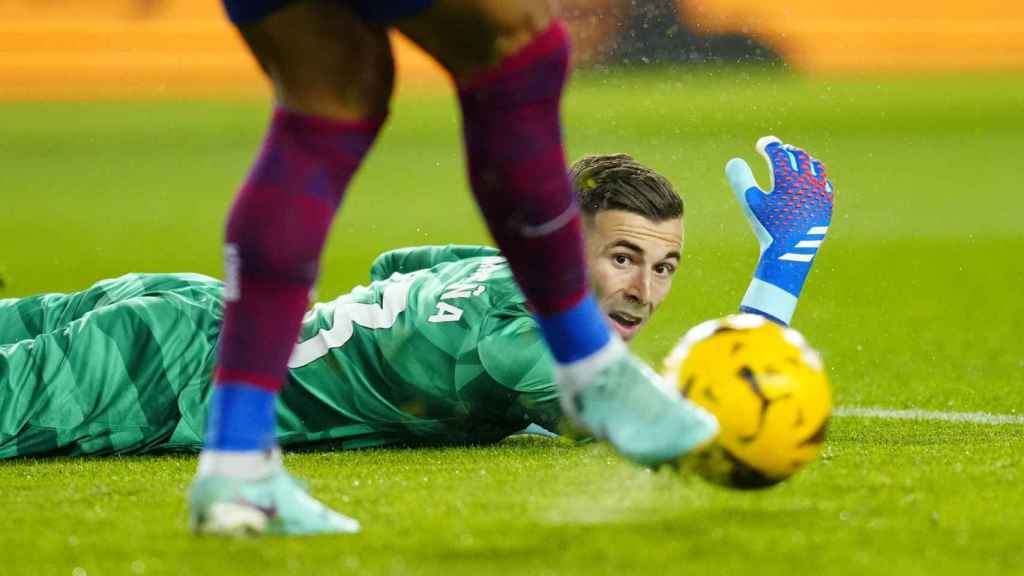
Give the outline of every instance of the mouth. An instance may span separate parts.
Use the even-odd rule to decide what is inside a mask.
[[[634,336],[643,322],[643,318],[619,311],[615,311],[608,314],[616,330],[624,340],[628,340]]]

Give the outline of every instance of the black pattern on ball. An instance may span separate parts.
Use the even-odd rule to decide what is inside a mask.
[[[767,488],[772,486],[781,482],[785,478],[773,478],[766,475],[752,467],[737,457],[728,450],[723,448],[723,454],[731,462],[731,467],[728,480],[731,487],[739,489],[750,490]]]

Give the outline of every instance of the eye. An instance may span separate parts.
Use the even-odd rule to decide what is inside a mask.
[[[677,269],[674,265],[666,263],[662,263],[655,266],[654,270],[658,275],[669,276],[673,275]]]
[[[622,253],[612,255],[613,262],[617,265],[621,266],[625,266],[632,263],[633,261],[632,257],[626,254],[620,254]]]

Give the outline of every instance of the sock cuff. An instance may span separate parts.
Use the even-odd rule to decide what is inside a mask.
[[[562,76],[567,75],[570,44],[570,36],[563,21],[555,19],[550,26],[538,35],[529,43],[517,52],[507,57],[496,65],[459,84],[458,88],[461,93],[472,92],[484,88],[499,79],[529,68],[537,62],[560,51],[565,53],[565,71]]]
[[[289,126],[294,125],[300,129],[333,132],[339,131],[352,132],[361,132],[370,136],[375,136],[379,131],[389,116],[387,110],[382,114],[354,120],[345,120],[296,112],[278,104],[274,107],[272,115],[272,123],[276,126]]]
[[[345,120],[296,112],[279,105],[274,108],[269,127],[257,165],[249,178],[265,183],[274,179],[264,172],[261,181],[257,175],[260,170],[276,170],[287,169],[290,173],[299,170],[325,169],[331,178],[318,180],[321,197],[330,201],[335,209],[345,184],[367,155],[386,119],[386,115],[352,120]],[[295,179],[295,173],[287,177]]]

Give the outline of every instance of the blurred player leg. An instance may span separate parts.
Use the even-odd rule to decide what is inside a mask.
[[[588,294],[579,217],[570,187],[562,143],[559,113],[561,96],[569,68],[569,43],[564,25],[554,20],[547,0],[439,0],[419,17],[398,23],[398,28],[439,60],[450,71],[456,83],[462,110],[464,137],[470,183],[496,241],[510,263],[517,280],[541,319],[553,319],[579,307],[580,330],[555,330],[548,334],[555,356],[563,363],[587,356],[609,343],[610,333]]]
[[[331,512],[306,496],[282,469],[274,447],[275,402],[319,266],[319,258],[332,220],[350,180],[372,144],[386,116],[393,80],[393,61],[384,27],[368,24],[345,3],[322,0],[291,2],[286,0],[226,1],[228,12],[273,85],[276,108],[261,153],[237,197],[227,223],[225,254],[226,268],[225,317],[206,446],[200,460],[200,472],[192,491],[193,524],[199,531],[220,532],[244,531],[294,533],[357,531],[358,523]]]
[[[462,107],[464,136],[471,186],[492,233],[534,309],[545,337],[558,364],[564,406],[592,433],[611,442],[624,455],[640,464],[656,464],[678,457],[710,439],[716,428],[712,417],[690,403],[661,392],[656,375],[629,355],[619,340],[612,337],[604,316],[588,288],[580,219],[569,182],[561,134],[560,103],[570,64],[568,35],[564,25],[553,17],[549,0],[437,0],[423,13],[396,23],[399,29],[434,56],[454,77]]]

